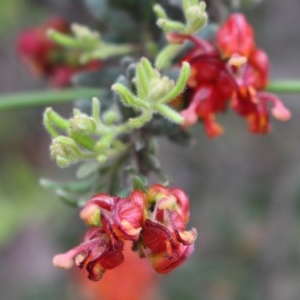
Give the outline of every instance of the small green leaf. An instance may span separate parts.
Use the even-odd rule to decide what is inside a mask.
[[[95,173],[99,170],[99,164],[93,160],[94,161],[90,161],[82,163],[78,168],[76,172],[77,179],[78,178],[84,178],[91,175]]]
[[[72,193],[78,193],[83,194],[89,191],[94,184],[94,179],[90,179],[90,178],[85,180],[66,182],[58,182],[44,178],[41,178],[39,182],[41,186],[54,191],[59,190],[64,190],[65,192]]]
[[[148,181],[146,177],[142,176],[139,176],[137,175],[133,177],[132,182],[132,183],[134,190],[140,190],[144,192],[145,192],[148,186]]]

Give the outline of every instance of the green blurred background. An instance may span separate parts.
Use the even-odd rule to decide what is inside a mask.
[[[185,189],[190,196],[192,203],[191,226],[197,227],[199,233],[195,253],[186,264],[167,276],[161,278],[162,299],[237,300],[300,300],[300,294],[300,129],[300,95],[280,95],[293,114],[292,120],[287,123],[273,122],[273,132],[266,136],[253,136],[247,132],[244,120],[230,113],[220,117],[226,129],[225,134],[216,140],[208,140],[200,125],[192,129],[196,141],[191,147],[185,148],[161,140],[160,154],[165,169],[171,176],[173,183]],[[31,299],[80,299],[69,272],[62,272],[53,268],[51,262],[53,255],[73,245],[84,229],[75,209],[67,207],[57,199],[55,195],[39,186],[39,178],[44,177],[65,180],[74,177],[72,170],[60,170],[49,159],[48,151],[49,139],[41,125],[42,108],[0,113],[0,300]],[[43,22],[47,17],[58,14],[72,21],[88,23],[92,21],[81,0],[49,0],[45,1],[12,0],[0,2],[0,93],[46,88],[45,83],[31,76],[18,59],[15,48],[17,36],[23,29]],[[267,0],[262,4],[246,12],[255,29],[258,45],[269,53],[271,64],[271,77],[277,79],[300,78],[300,29],[299,24],[300,2],[296,0],[284,2],[280,0]],[[62,105],[55,108],[68,116],[70,105]]]

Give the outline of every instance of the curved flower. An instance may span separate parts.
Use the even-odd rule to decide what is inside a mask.
[[[267,85],[269,77],[269,62],[267,54],[263,50],[256,48],[253,30],[250,25],[242,14],[232,14],[229,18],[221,27],[217,35],[217,40],[218,46],[221,52],[228,60],[228,66],[232,73],[237,83],[235,91],[232,97],[232,106],[234,110],[246,119],[249,125],[249,130],[254,133],[261,134],[269,133],[271,127],[269,119],[269,104],[273,105],[272,113],[274,117],[282,121],[288,120],[291,115],[289,111],[283,104],[279,98],[272,94],[263,91]],[[246,59],[240,64],[235,63],[236,59],[240,59],[240,55]]]
[[[222,133],[223,129],[216,121],[216,115],[230,107],[248,121],[250,132],[261,134],[268,133],[271,128],[269,118],[269,104],[273,105],[271,112],[275,118],[284,121],[290,119],[291,113],[275,95],[264,91],[269,79],[269,62],[267,54],[262,50],[256,47],[253,29],[246,19],[243,14],[237,13],[231,15],[225,23],[218,30],[214,44],[196,37],[173,33],[167,37],[170,41],[181,42],[188,40],[193,43],[193,47],[180,61],[188,61],[191,66],[192,72],[184,95],[185,107],[178,106],[184,119],[184,126],[194,125],[198,120],[202,120],[208,137],[216,137]]]
[[[187,108],[181,112],[185,121],[185,126],[189,126],[194,124],[199,120],[197,119],[203,120],[206,132],[210,137],[216,137],[222,133],[222,128],[215,120],[215,115],[218,113],[226,110],[235,87],[235,82],[228,70],[225,62],[221,59],[217,53],[201,54],[199,55],[197,49],[188,54],[188,56],[183,58],[183,60],[187,60],[190,64],[192,69],[192,74],[188,84],[188,90],[187,90],[189,101]]]
[[[192,253],[194,248],[193,244],[197,234],[195,229],[188,231],[185,228],[189,218],[189,201],[187,195],[181,190],[177,188],[169,190],[161,185],[157,184],[150,187],[146,193],[137,190],[132,192],[128,198],[112,197],[106,194],[96,194],[88,201],[81,211],[80,216],[90,228],[85,235],[83,243],[65,253],[56,255],[53,260],[53,264],[58,267],[67,269],[72,268],[74,264],[80,268],[85,268],[89,274],[88,278],[94,281],[100,280],[105,271],[119,266],[124,260],[123,254],[124,242],[129,241],[133,242],[133,249],[137,250],[141,257],[148,256],[155,270],[160,273],[167,273],[183,263]]]
[[[58,46],[47,37],[47,32],[50,28],[54,29],[63,33],[69,33],[69,26],[68,22],[63,19],[58,17],[54,17],[49,20],[45,23],[38,27],[28,29],[21,33],[18,40],[18,51],[21,57],[25,62],[33,71],[39,75],[46,75],[52,72],[53,66],[53,58],[54,54],[60,47]]]
[[[123,242],[119,240],[113,242],[103,229],[95,227],[88,230],[85,236],[83,243],[65,253],[56,255],[53,259],[53,264],[57,267],[68,269],[75,265],[81,268],[85,268],[88,272],[88,279],[95,281],[99,281],[106,270],[115,268],[124,261],[122,250],[123,250]]]
[[[142,236],[146,255],[150,260],[154,268],[157,272],[165,274],[171,271],[180,265],[192,254],[194,247],[193,245],[197,235],[195,228],[187,232],[185,229],[189,216],[189,202],[187,197],[184,192],[178,189],[169,190],[160,185],[154,185],[148,189],[147,194],[146,194],[148,205],[151,209],[143,227]]]

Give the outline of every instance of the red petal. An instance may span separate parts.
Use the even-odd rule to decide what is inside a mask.
[[[253,30],[247,21],[244,15],[240,13],[236,13],[231,15],[228,19],[220,28],[216,35],[218,45],[221,51],[228,57],[236,53],[243,56],[249,57],[251,53],[255,47],[255,43]]]

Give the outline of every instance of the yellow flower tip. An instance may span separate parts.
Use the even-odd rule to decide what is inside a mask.
[[[190,244],[189,245],[194,243],[197,237],[197,233],[196,229],[193,228],[192,230],[188,231],[179,232],[180,237],[186,244]]]
[[[230,58],[228,62],[229,65],[239,68],[245,64],[247,63],[247,57],[239,55],[240,54],[233,54]]]
[[[134,236],[139,234],[142,228],[140,227],[136,228],[132,226],[132,225],[129,221],[125,220],[122,220],[121,223],[121,225],[124,231],[129,235],[130,235]]]
[[[175,197],[171,195],[166,196],[162,195],[161,197],[161,201],[158,204],[158,208],[162,210],[173,210],[177,208],[177,201]]]
[[[66,254],[58,254],[56,255],[55,255],[52,261],[53,265],[56,267],[64,269],[68,269],[72,268],[74,264],[73,259]]]
[[[101,212],[101,211],[98,205],[94,204],[88,204],[82,209],[80,213],[80,217],[87,225],[94,226],[100,226],[101,222],[100,218]]]
[[[86,258],[86,256],[82,254],[78,254],[75,258],[75,262],[76,266],[79,266],[83,263]]]

